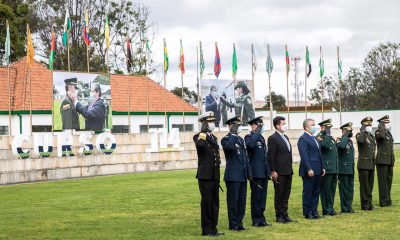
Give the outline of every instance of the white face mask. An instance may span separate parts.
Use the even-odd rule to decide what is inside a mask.
[[[282,126],[281,125],[281,130],[282,132],[286,132],[288,130],[288,126],[286,124]]]
[[[237,132],[237,133],[241,133],[242,131],[242,126],[239,126]]]
[[[212,91],[211,94],[213,98],[214,96],[214,99],[217,95],[217,91]]]
[[[385,127],[386,129],[390,129],[391,127],[390,123],[385,123]]]
[[[372,126],[366,126],[365,128],[366,132],[367,132],[371,133],[372,131]]]
[[[208,129],[210,132],[214,131],[215,127],[215,123],[213,122],[209,122],[208,125]]]

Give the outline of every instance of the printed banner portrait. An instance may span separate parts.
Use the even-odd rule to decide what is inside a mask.
[[[253,101],[251,97],[251,93],[254,89],[251,89],[251,80],[236,80],[206,79],[201,81],[201,88],[202,112],[210,111],[214,112],[216,119],[215,123],[217,127],[226,127],[225,122],[229,119],[235,116],[241,116],[242,118],[243,125],[247,125],[248,121],[255,117],[255,111]]]
[[[80,130],[88,130],[99,131],[112,128],[111,92],[110,85],[110,80],[108,76],[97,74],[92,74],[68,72],[53,72],[53,98],[54,102],[53,107],[53,113],[54,117],[53,126],[56,131],[69,129]]]

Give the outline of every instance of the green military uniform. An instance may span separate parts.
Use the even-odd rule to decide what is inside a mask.
[[[377,151],[376,164],[378,181],[380,206],[383,207],[392,205],[391,196],[391,190],[393,175],[393,168],[395,160],[394,156],[393,147],[393,137],[386,125],[390,123],[389,117],[387,115],[378,120],[379,124],[378,130],[375,132],[375,136],[377,144]]]
[[[78,130],[80,129],[79,122],[79,117],[74,105],[71,99],[69,98],[67,92],[65,98],[62,102],[60,107],[60,111],[62,119],[62,130],[69,129],[73,129]],[[77,85],[77,78],[71,78],[69,79],[65,79],[64,81],[66,85],[67,86],[71,85],[76,87]]]
[[[361,210],[373,210],[372,198],[372,194],[374,182],[375,157],[376,147],[376,143],[375,138],[371,132],[372,128],[372,124],[373,118],[367,117],[361,121],[362,127],[360,128],[360,132],[356,136],[357,143],[359,156],[358,157],[357,166],[359,178],[360,188],[360,192]]]
[[[327,173],[322,178],[320,195],[323,215],[330,215],[332,216],[336,214],[334,210],[334,202],[336,190],[337,182],[338,165],[337,167],[338,160],[338,156],[335,139],[330,135],[330,129],[332,126],[331,119],[329,119],[319,123],[320,126],[325,126],[326,130],[320,132],[317,136],[317,138],[320,144],[322,156],[323,163],[323,167]]]
[[[339,190],[341,205],[341,209],[342,213],[353,213],[352,205],[354,194],[354,148],[353,143],[351,139],[352,135],[352,122],[343,125],[341,128],[344,133],[343,133],[342,137],[338,138],[336,143],[338,152],[338,170]]]
[[[255,110],[251,99],[250,92],[245,82],[241,81],[236,84],[236,85],[234,89],[236,90],[238,88],[242,88],[243,92],[240,96],[236,98],[235,102],[233,107],[235,108],[235,115],[237,116],[241,116],[242,121],[242,125],[247,125],[249,121],[255,118]]]

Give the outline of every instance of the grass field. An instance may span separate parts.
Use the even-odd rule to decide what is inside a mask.
[[[200,223],[199,195],[194,169],[184,171],[154,172],[73,180],[6,186],[0,187],[0,239],[164,239],[205,239],[200,236]],[[301,180],[296,173],[294,177],[292,194],[290,200],[289,215],[300,222],[282,225],[274,222],[273,199],[273,188],[270,182],[267,203],[267,220],[274,226],[266,228],[251,227],[249,199],[247,205],[245,224],[250,230],[241,232],[235,232],[227,230],[228,225],[227,220],[226,201],[224,193],[220,194],[220,211],[219,230],[226,233],[221,239],[377,239],[400,239],[400,166],[396,164],[392,192],[393,206],[388,208],[380,208],[378,202],[378,189],[375,183],[373,199],[376,210],[369,212],[360,211],[358,180],[356,175],[356,189],[354,203],[355,214],[342,214],[317,220],[305,220],[301,215]],[[338,194],[336,194],[336,211],[340,212]],[[399,151],[396,159],[400,159]],[[294,169],[297,173],[297,164]]]

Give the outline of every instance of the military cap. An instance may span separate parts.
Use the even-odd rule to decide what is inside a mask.
[[[263,123],[263,116],[258,116],[260,117],[257,117],[248,121],[249,126],[250,125],[254,124]]]
[[[354,123],[350,122],[348,123],[347,123],[341,126],[340,129],[345,130],[352,130],[352,126],[353,124]]]
[[[238,88],[243,88],[247,87],[246,83],[244,81],[240,81],[235,85],[234,89],[236,90]]]
[[[365,126],[371,126],[372,124],[373,119],[370,117],[365,117],[365,118],[361,120],[361,124]]]
[[[67,85],[72,85],[77,86],[77,78],[68,78],[70,79],[65,79],[64,81],[66,86]]]
[[[380,122],[381,122],[381,121],[385,123],[389,123],[390,122],[389,117],[390,116],[386,115],[376,121]]]
[[[332,122],[331,124],[332,120],[330,119],[326,119],[328,120],[325,120],[317,124],[321,126],[332,127]]]
[[[214,112],[210,111],[207,112],[203,114],[199,117],[199,122],[210,121],[215,121]]]
[[[240,124],[241,122],[241,118],[240,116],[236,116],[232,118],[231,118],[226,121],[227,126],[228,125],[236,123]]]

